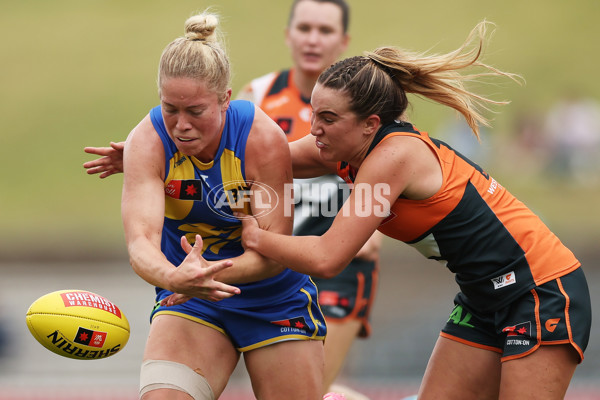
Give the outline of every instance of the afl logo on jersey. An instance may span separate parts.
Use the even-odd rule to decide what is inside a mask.
[[[243,182],[226,182],[213,188],[207,195],[207,201],[212,211],[219,215],[228,219],[237,220],[239,219],[233,216],[233,212],[242,212],[249,215],[251,214],[255,217],[266,215],[275,209],[279,202],[279,198],[276,192],[268,185],[252,181],[245,181]]]

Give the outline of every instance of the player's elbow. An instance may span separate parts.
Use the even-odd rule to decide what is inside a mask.
[[[325,260],[325,259],[316,263],[315,268],[315,273],[311,274],[313,276],[317,278],[326,279],[330,279],[336,276],[343,271],[346,265],[345,263],[341,263],[334,260]]]

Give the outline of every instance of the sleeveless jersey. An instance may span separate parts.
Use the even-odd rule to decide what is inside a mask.
[[[259,106],[263,111],[281,127],[290,142],[302,138],[310,133],[310,119],[311,115],[310,98],[304,98],[301,94],[299,90],[295,85],[293,80],[294,69],[269,74],[253,80],[251,86],[255,104]]]
[[[253,101],[272,119],[282,128],[289,142],[294,141],[310,134],[310,118],[311,114],[310,99],[303,97],[293,81],[294,69],[273,72],[253,80],[250,84],[252,89]],[[329,228],[338,210],[346,198],[349,191],[343,181],[335,175],[330,174],[321,177],[306,179],[294,179],[294,201],[295,205],[294,224],[294,235],[321,235]]]
[[[394,136],[408,136],[418,138],[428,145],[437,157],[441,166],[443,178],[442,186],[436,194],[426,200],[410,200],[400,196],[391,207],[390,215],[383,221],[378,229],[384,234],[413,246],[428,258],[442,261],[454,274],[463,296],[480,311],[485,312],[496,310],[533,288],[575,270],[581,265],[575,257],[545,225],[539,218],[480,167],[443,142],[415,129],[411,123],[395,122],[382,127],[376,135],[367,155],[377,144]],[[348,182],[353,182],[357,172],[346,163],[338,163],[338,174]]]
[[[241,255],[244,251],[241,242],[242,223],[231,215],[233,211],[251,212],[248,202],[243,199],[241,194],[249,189],[245,176],[245,153],[246,143],[254,117],[254,106],[250,101],[236,100],[231,102],[226,114],[226,119],[219,147],[214,159],[208,163],[204,163],[194,157],[181,154],[167,132],[162,116],[160,106],[153,108],[150,113],[151,120],[162,142],[165,153],[165,215],[162,236],[161,249],[169,261],[175,265],[179,265],[187,255],[180,246],[180,237],[185,235],[190,243],[194,244],[196,233],[203,237],[203,257],[210,261],[232,258]],[[287,269],[279,275],[262,281],[238,286],[243,293],[218,302],[222,305],[243,304],[256,304],[272,302],[273,297],[295,292],[305,284],[307,278],[302,274]]]

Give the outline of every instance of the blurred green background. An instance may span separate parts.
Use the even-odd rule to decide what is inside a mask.
[[[15,260],[30,258],[79,259],[123,256],[125,252],[120,216],[120,177],[103,180],[86,175],[81,163],[94,158],[84,153],[82,147],[107,145],[110,140],[122,140],[157,101],[156,74],[158,59],[165,45],[182,34],[185,18],[210,6],[220,13],[234,72],[232,84],[235,93],[250,79],[273,70],[289,66],[289,54],[282,38],[291,1],[241,0],[202,1],[108,0],[43,0],[2,1],[0,16],[0,53],[2,57],[0,80],[1,161],[0,222],[0,258]],[[600,82],[597,78],[600,36],[600,2],[596,0],[532,0],[526,1],[436,0],[416,2],[383,0],[349,0],[352,7],[350,33],[353,39],[345,57],[383,45],[395,45],[417,51],[447,52],[459,46],[476,23],[486,18],[497,25],[483,61],[526,78],[524,87],[505,80],[482,88],[485,94],[499,100],[512,100],[510,105],[495,109],[493,127],[482,143],[487,159],[479,161],[506,187],[537,211],[570,247],[597,253],[600,220],[597,208],[600,201],[599,184],[579,184],[548,175],[513,146],[518,122],[524,115],[543,116],[568,89],[599,100]],[[410,120],[432,134],[454,113],[445,108],[416,99]]]

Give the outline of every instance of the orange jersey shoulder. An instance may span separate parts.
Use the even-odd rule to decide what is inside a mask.
[[[300,92],[293,82],[294,69],[270,74],[262,78],[258,78],[252,82],[252,89],[255,94],[255,103],[271,118],[281,127],[290,142],[301,138],[310,133],[310,120],[311,114],[310,99],[303,98]]]

